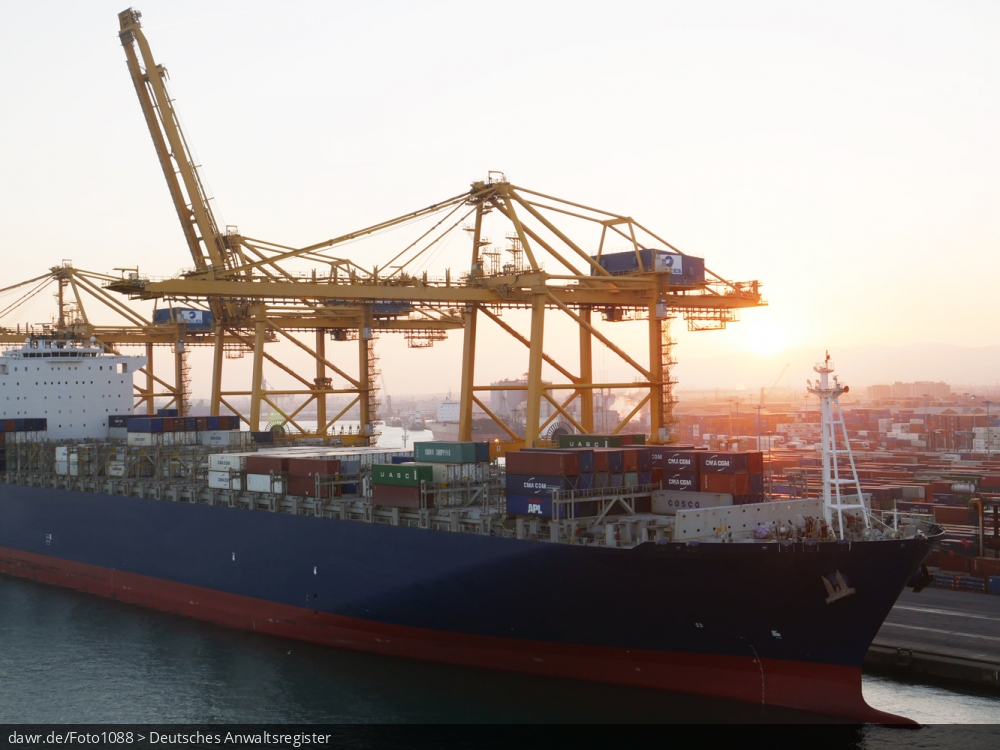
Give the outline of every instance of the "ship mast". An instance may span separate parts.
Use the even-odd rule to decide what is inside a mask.
[[[808,391],[820,398],[821,418],[822,495],[826,524],[832,528],[834,512],[837,517],[837,532],[842,540],[845,536],[844,511],[859,511],[867,529],[871,527],[870,512],[865,504],[839,401],[840,395],[849,391],[849,386],[839,384],[837,376],[829,377],[835,370],[828,351],[824,361],[816,364],[813,369],[821,376],[817,382],[809,381]],[[850,469],[850,477],[841,478],[839,456],[847,455]],[[857,495],[843,495],[841,488],[847,485],[855,485]],[[842,434],[843,447],[838,448],[838,425]]]

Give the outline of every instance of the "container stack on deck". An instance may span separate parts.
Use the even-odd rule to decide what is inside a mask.
[[[46,440],[47,418],[16,418],[0,420],[0,471],[7,471],[7,445],[28,442],[40,442]]]
[[[488,442],[414,442],[413,461],[379,464],[372,467],[372,501],[377,506],[417,509],[469,505],[472,497],[489,482],[491,461]]]

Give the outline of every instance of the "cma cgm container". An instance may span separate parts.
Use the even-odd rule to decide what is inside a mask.
[[[699,472],[699,465],[698,460],[699,452],[691,450],[674,450],[667,448],[653,448],[652,453],[652,460],[654,468],[661,468],[665,471],[680,472]]]
[[[550,498],[553,491],[568,491],[578,488],[577,477],[556,476],[520,475],[506,474],[506,491],[508,495],[535,496]],[[592,483],[592,475],[581,475],[591,477]]]
[[[699,453],[699,471],[703,473],[726,474],[749,473],[749,459],[747,453],[739,452],[706,452]]]
[[[699,474],[690,472],[670,473],[665,472],[663,480],[663,489],[673,491],[696,492],[701,491],[699,481]]]

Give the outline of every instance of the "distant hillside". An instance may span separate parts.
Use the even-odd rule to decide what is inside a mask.
[[[835,349],[830,352],[838,373],[844,382],[859,388],[873,384],[925,380],[946,382],[958,389],[972,385],[994,385],[1000,382],[1000,346],[966,347],[937,343],[926,343],[901,346],[872,345]],[[751,389],[771,386],[787,362],[791,365],[779,385],[804,388],[805,380],[814,376],[813,365],[824,357],[824,349],[801,347],[768,357],[746,354],[737,354],[686,360],[681,346],[675,351],[679,362],[674,371],[680,389],[745,387]]]

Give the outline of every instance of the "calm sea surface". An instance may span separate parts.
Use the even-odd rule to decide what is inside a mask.
[[[318,723],[703,721],[710,722],[810,721],[816,718],[790,711],[691,696],[461,668],[327,649],[233,630],[54,587],[0,576],[0,723]],[[1000,692],[957,691],[869,676],[865,678],[865,696],[873,707],[913,718],[922,723],[1000,723]],[[383,440],[388,448],[402,440]]]

